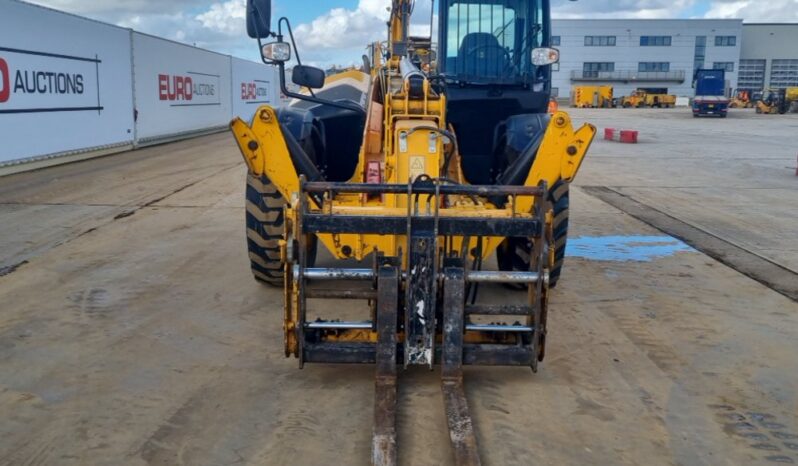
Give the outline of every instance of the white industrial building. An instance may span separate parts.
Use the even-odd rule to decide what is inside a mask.
[[[743,21],[739,19],[658,19],[568,20],[553,20],[552,45],[560,49],[561,59],[552,74],[553,95],[562,99],[569,98],[572,86],[605,84],[614,86],[614,96],[628,95],[636,89],[646,89],[652,92],[662,92],[679,96],[693,96],[693,72],[700,68],[725,68],[728,92],[737,87],[743,36]],[[788,41],[783,47],[790,46]]]
[[[743,27],[743,36],[738,83],[738,87],[742,89],[759,90],[770,88],[798,87],[798,24],[792,23],[746,23]]]

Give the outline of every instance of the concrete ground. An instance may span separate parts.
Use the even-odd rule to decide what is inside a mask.
[[[368,464],[372,426],[373,366],[312,366],[298,371],[295,360],[282,357],[281,291],[255,283],[249,274],[243,227],[244,168],[230,135],[221,134],[0,179],[0,465],[99,464]],[[639,129],[642,143],[631,146],[597,140],[572,191],[570,248],[563,279],[552,295],[547,358],[536,375],[524,368],[466,368],[466,386],[484,464],[519,464],[795,464],[798,456],[798,303],[788,297],[798,265],[795,162],[798,115],[760,116],[737,110],[726,120],[693,119],[687,110],[574,110],[574,118],[604,127]],[[399,427],[400,463],[419,465],[452,464],[437,373],[416,369],[400,375]],[[480,299],[513,302],[523,295],[500,288],[486,288]],[[665,235],[671,229],[690,246]]]

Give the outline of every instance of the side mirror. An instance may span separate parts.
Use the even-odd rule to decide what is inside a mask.
[[[247,30],[249,38],[264,38],[269,37],[270,33],[271,13],[271,0],[247,0],[246,12]]]
[[[323,87],[325,82],[325,72],[321,69],[310,66],[302,65],[297,65],[293,67],[292,76],[292,82],[299,86],[314,89],[319,89]]]

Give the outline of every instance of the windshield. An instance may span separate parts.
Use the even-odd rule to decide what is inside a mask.
[[[460,81],[483,83],[530,83],[536,71],[530,61],[532,48],[543,46],[548,42],[547,11],[544,15],[543,0],[442,0],[441,5],[441,31],[439,40],[445,55],[442,72],[449,78]]]

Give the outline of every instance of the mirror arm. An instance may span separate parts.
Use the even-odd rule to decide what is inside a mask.
[[[280,69],[280,86],[282,93],[288,97],[295,98],[301,100],[335,107],[353,111],[365,115],[367,110],[359,106],[345,102],[336,102],[307,95],[293,92],[288,90],[286,84],[286,77],[285,64],[281,62],[277,64]]]
[[[283,40],[282,31],[282,22],[284,21],[288,32],[297,62],[297,64],[301,66],[302,64],[298,49],[293,34],[292,28],[289,19],[286,17],[281,17],[278,21],[278,28],[279,36],[278,40],[281,41]],[[315,98],[316,97],[312,88],[308,88],[310,95]]]
[[[366,116],[366,110],[357,105],[351,104],[344,102],[336,102],[318,98],[313,94],[313,90],[310,88],[311,96],[293,92],[288,90],[286,84],[286,76],[285,63],[268,61],[262,57],[262,61],[267,64],[272,65],[276,64],[279,68],[280,87],[282,92],[285,96],[301,100],[335,107],[353,111]],[[289,20],[285,17],[278,19],[278,30],[276,37],[278,42],[283,42],[282,23],[285,22],[298,64],[302,65],[293,35]],[[258,41],[259,47],[262,49],[261,41],[259,37]]]

